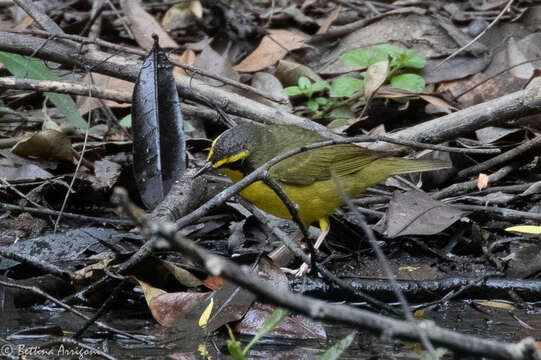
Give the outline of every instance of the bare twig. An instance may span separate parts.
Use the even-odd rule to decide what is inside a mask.
[[[435,143],[472,133],[474,130],[488,126],[494,126],[502,123],[508,120],[532,114],[538,114],[541,107],[541,78],[534,78],[526,90],[522,90],[482,103],[473,106],[436,119],[425,122],[391,134],[388,136],[397,139],[405,139],[423,142]],[[386,144],[375,144],[370,147],[380,150],[385,150],[391,148]]]
[[[531,150],[541,146],[541,136],[536,136],[536,137],[521,144],[504,153],[494,157],[488,160],[481,163],[459,171],[457,175],[457,179],[463,179],[471,175],[478,174],[478,173],[509,161]]]
[[[85,221],[90,221],[98,223],[110,224],[125,225],[133,225],[133,222],[129,219],[118,219],[98,217],[89,216],[65,212],[61,215],[68,217],[78,219]],[[46,215],[59,216],[59,211],[52,210],[43,208],[44,209],[33,208],[2,203],[0,203],[0,209],[6,210],[17,211],[22,211],[32,213],[42,214]]]
[[[0,247],[0,256],[21,262],[22,263],[27,264],[40,270],[57,276],[63,279],[70,281],[76,279],[75,275],[68,271],[62,269],[53,264],[48,263],[35,257],[30,255],[17,253],[10,250],[6,248]]]
[[[441,199],[447,197],[454,196],[461,193],[473,190],[477,187],[477,180],[468,181],[454,184],[437,192],[434,194],[432,194],[432,198],[437,199]],[[520,164],[516,163],[503,167],[494,173],[489,176],[489,183],[495,182],[501,179],[510,174],[520,166]]]
[[[469,42],[460,48],[455,51],[439,63],[432,71],[438,70],[442,64],[453,58],[467,48],[477,41],[491,28],[496,24],[499,20],[509,9],[514,1],[515,0],[510,0],[507,4],[493,21],[479,34],[473,39]]]
[[[57,38],[60,39],[67,39],[78,42],[81,44],[90,44],[100,46],[120,52],[141,56],[145,56],[148,54],[143,50],[108,42],[100,39],[68,34],[50,34],[52,32],[36,30],[24,30],[20,31],[2,28],[0,31],[10,32],[17,34],[26,34],[42,36],[46,36],[51,39]],[[231,79],[217,74],[212,73],[194,66],[184,64],[170,57],[170,62],[175,66],[183,69],[188,72],[212,79],[234,87],[257,95],[274,102],[285,104],[289,101],[286,97],[282,98],[277,98],[258,89],[253,87]]]

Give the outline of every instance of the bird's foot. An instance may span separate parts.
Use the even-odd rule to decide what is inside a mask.
[[[297,277],[301,277],[306,274],[309,273],[310,269],[310,267],[308,264],[304,263],[297,269],[281,268],[285,273],[287,273],[295,275]]]

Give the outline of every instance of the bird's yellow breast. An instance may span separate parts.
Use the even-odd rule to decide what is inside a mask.
[[[299,216],[305,225],[309,225],[314,222],[331,215],[343,202],[332,179],[317,181],[312,184],[304,186],[297,186],[280,184],[283,190],[292,202],[299,206]],[[259,208],[275,216],[287,219],[291,219],[290,214],[286,207],[272,189],[267,186],[261,181],[257,181],[252,184],[239,193],[241,196],[249,201]],[[225,168],[219,170],[226,175],[235,183],[241,180],[243,176],[241,172]]]

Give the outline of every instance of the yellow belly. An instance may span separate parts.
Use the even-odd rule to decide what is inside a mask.
[[[319,181],[307,186],[293,186],[280,184],[283,190],[293,203],[299,205],[299,215],[303,222],[307,225],[326,217],[332,214],[343,202],[340,195],[337,191],[334,182],[331,180]],[[274,191],[260,181],[252,184],[239,193],[239,194],[259,208],[275,216],[287,219],[291,219],[290,213]],[[243,177],[240,172],[227,169],[221,169],[222,172],[230,178],[233,182],[237,182]]]

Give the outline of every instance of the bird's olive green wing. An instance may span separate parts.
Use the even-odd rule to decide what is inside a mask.
[[[273,166],[270,170],[270,175],[274,178],[284,183],[295,185],[308,185],[316,181],[326,180],[331,178],[333,172],[338,176],[342,176],[356,172],[369,164],[375,160],[384,156],[384,153],[372,151],[352,144],[338,144],[310,150],[296,155],[284,160]]]

